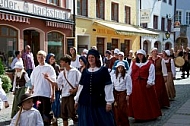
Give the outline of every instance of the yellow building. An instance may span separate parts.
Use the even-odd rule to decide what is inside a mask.
[[[78,52],[81,53],[84,48],[90,49],[91,46],[97,46],[98,49],[101,54],[105,54],[104,53],[107,49],[112,50],[115,48],[118,48],[126,54],[132,49],[134,51],[138,50],[140,47],[140,36],[157,36],[157,33],[153,32],[140,28],[137,27],[137,22],[138,17],[137,8],[137,4],[135,0],[81,0],[77,2],[76,30],[76,41],[75,46],[76,44],[78,48]]]

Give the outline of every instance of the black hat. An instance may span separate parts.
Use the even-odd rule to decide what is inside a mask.
[[[20,101],[18,105],[18,106],[22,106],[22,104],[23,102],[32,98],[34,97],[30,94],[28,93],[24,94],[23,94],[20,99]]]
[[[94,55],[96,57],[100,58],[100,55],[98,51],[94,49],[90,49],[88,52],[87,56],[90,55]]]
[[[84,62],[85,66],[87,64],[87,60],[85,56],[81,56],[80,58],[79,56],[79,61],[80,59]]]
[[[107,50],[106,53],[110,55],[111,55],[111,51],[109,50]]]

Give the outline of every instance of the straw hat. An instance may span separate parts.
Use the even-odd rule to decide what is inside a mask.
[[[180,67],[184,65],[185,61],[182,57],[178,56],[180,57],[175,58],[174,62],[176,66]]]

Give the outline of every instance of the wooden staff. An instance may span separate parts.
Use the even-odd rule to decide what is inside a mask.
[[[15,126],[19,125],[18,124],[18,120],[19,121],[22,110],[22,106],[21,106],[16,120]]]

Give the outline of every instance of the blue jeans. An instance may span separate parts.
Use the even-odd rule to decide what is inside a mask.
[[[34,69],[27,69],[26,71],[28,75],[29,79],[31,74],[33,70]]]

